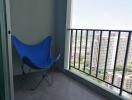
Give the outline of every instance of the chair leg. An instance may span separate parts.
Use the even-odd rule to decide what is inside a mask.
[[[52,86],[53,82],[53,77],[51,75],[50,79],[48,73],[45,78],[45,79],[49,86]]]
[[[21,66],[22,72],[22,79],[25,80],[27,79],[26,74],[24,70],[24,64],[23,62]]]
[[[25,75],[24,67],[24,63],[22,63],[21,67],[22,71],[22,75]]]
[[[53,82],[53,80],[52,76],[50,80],[47,70],[46,73],[42,75],[42,77],[38,83],[36,84],[37,85],[30,89],[33,91],[36,90],[44,79],[45,79],[49,86],[52,86]]]
[[[50,78],[47,72],[47,77],[45,79],[50,86],[54,83],[54,79],[52,75],[51,76]],[[49,73],[54,71],[53,67],[51,67],[51,70],[50,68]]]
[[[31,88],[32,91],[36,90],[39,86],[46,76],[47,75],[42,75],[42,77],[39,82],[38,82],[34,88]]]

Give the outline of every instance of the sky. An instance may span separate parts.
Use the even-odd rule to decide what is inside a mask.
[[[85,28],[90,29],[88,28],[97,29],[111,29],[128,30],[132,30],[132,0],[72,0],[72,6],[71,23],[71,27],[74,28]]]

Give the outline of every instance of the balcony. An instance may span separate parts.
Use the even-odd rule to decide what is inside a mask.
[[[132,48],[131,44],[132,40],[131,37],[132,31],[124,30],[110,30],[90,29],[68,29],[68,31],[70,35],[70,39],[69,66],[69,70],[74,73],[80,76],[83,76],[83,78],[93,80],[100,86],[107,88],[108,90],[118,94],[120,96],[124,96],[130,98],[132,98],[132,66],[131,62],[132,52]]]
[[[0,66],[0,73],[1,77],[0,86],[0,100],[3,98],[6,100],[117,100],[132,99],[132,43],[132,39],[131,37],[132,31],[128,30],[115,30],[93,29],[66,29],[72,26],[69,25],[72,23],[70,19],[71,16],[72,0],[0,0],[0,1],[3,6],[0,6],[2,13],[2,15],[0,11],[0,21],[1,19],[0,28],[1,33],[0,42],[1,44],[0,55],[2,55],[0,64],[4,66]],[[25,65],[27,79],[23,79],[21,67],[21,62],[20,58],[16,52],[17,52],[11,44],[11,34],[19,38],[23,42],[27,44],[35,44],[40,42],[49,35],[53,37],[53,43],[52,54],[56,55],[58,47],[61,49],[61,57],[57,63],[55,67],[55,71],[50,74],[53,78],[54,82],[52,86],[48,86],[48,84],[44,80],[35,91],[31,91],[30,87],[34,86],[32,79],[34,79],[37,83],[42,73],[43,72],[30,69]],[[78,8],[83,8],[83,15],[79,9],[75,11],[83,16],[87,16],[85,14],[91,15],[91,18],[82,18],[81,24],[79,23],[73,23],[88,28],[84,25],[90,22],[86,20],[88,19],[95,18],[94,23],[102,23],[101,29],[105,25],[111,26],[106,20],[103,22],[95,17],[106,14],[97,13],[97,16],[93,15],[94,14],[90,7],[89,13],[85,12],[86,11],[85,7],[75,7]],[[110,7],[113,7],[114,4],[116,8],[120,8],[116,4],[121,2],[112,2]],[[80,2],[85,4],[89,7],[87,4],[92,5],[89,3],[83,2],[80,0]],[[102,2],[97,0],[96,3],[99,4],[103,4]],[[94,11],[100,11],[95,9],[95,2],[93,7]],[[123,5],[121,8],[126,8],[123,0]],[[98,17],[102,19],[108,17],[107,15],[103,17]],[[131,15],[125,19],[131,19]],[[120,19],[120,17],[117,17],[116,20]],[[128,26],[125,24],[119,24],[121,25]],[[94,24],[95,28],[97,28],[96,24]],[[109,10],[104,13],[109,13]],[[72,20],[77,18],[72,17]],[[78,17],[79,22],[81,17]],[[5,33],[10,33],[6,36]],[[124,15],[129,12],[125,12]],[[104,8],[100,10],[101,12]],[[113,17],[111,19],[115,20]],[[86,25],[91,27],[91,25]],[[121,16],[123,19],[124,22],[123,16]],[[78,0],[74,0],[76,2]],[[105,5],[101,6],[101,8]],[[115,15],[118,13],[114,13]],[[122,27],[119,29],[123,29]],[[9,1],[11,2],[4,2]]]
[[[127,98],[130,99],[132,96],[132,69],[131,64],[132,50],[131,41],[132,43],[131,35],[132,31],[126,30],[111,30],[91,29],[67,29],[67,32],[70,36],[70,42],[69,47],[70,47],[68,55],[69,55],[69,66],[62,71],[57,72],[55,71],[50,74],[53,78],[54,82],[52,86],[48,86],[48,85],[45,80],[41,83],[37,90],[33,91],[30,91],[30,87],[33,85],[31,79],[39,80],[40,76],[42,72],[35,72],[27,74],[28,78],[30,79],[23,80],[23,76],[19,75],[20,76],[14,76],[15,96],[15,100],[23,100],[23,98],[26,100],[37,100],[35,99],[44,100],[42,99],[49,100],[53,100],[51,99],[60,100],[87,100],[88,97],[91,100],[114,100],[112,99],[119,100],[123,100]]]

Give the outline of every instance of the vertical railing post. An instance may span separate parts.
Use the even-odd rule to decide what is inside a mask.
[[[98,55],[97,64],[96,73],[96,77],[98,77],[98,73],[99,63],[100,59],[99,61],[100,57],[100,52],[102,39],[102,32],[101,30],[100,34],[99,47]]]
[[[125,76],[126,68],[128,56],[129,49],[131,38],[131,32],[129,32],[128,36],[126,49],[124,62],[123,67],[122,76],[121,80],[120,91],[119,95],[121,96],[122,95],[123,87]]]
[[[118,52],[119,47],[120,37],[121,32],[119,32],[118,35],[117,43],[116,48],[115,58],[113,71],[112,81],[111,84],[115,83],[114,82],[115,74],[116,65]]]
[[[79,63],[78,70],[80,70],[80,66],[81,54],[82,42],[82,34],[83,30],[81,30],[80,43],[79,56]]]
[[[90,70],[89,74],[91,75],[92,63],[93,54],[94,44],[95,32],[95,30],[93,30],[93,35],[92,39],[91,52],[90,65]]]
[[[85,72],[86,62],[87,52],[87,48],[88,36],[88,29],[86,32],[86,42],[85,47],[85,51],[84,64],[84,70]]]
[[[109,31],[108,39],[107,46],[107,48],[106,55],[105,62],[104,75],[103,80],[105,80],[106,73],[107,63],[109,50],[109,47],[111,35],[111,31]]]
[[[75,44],[74,53],[74,66],[75,68],[76,58],[76,51],[77,39],[77,31],[76,29],[75,38],[75,42],[74,46]]]
[[[70,39],[70,50],[69,63],[69,71],[71,68],[71,64],[72,52],[72,46],[73,34],[73,30],[71,28],[70,32],[71,30]]]

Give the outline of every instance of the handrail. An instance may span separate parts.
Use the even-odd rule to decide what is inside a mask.
[[[80,71],[82,74],[82,72],[103,82],[120,90],[119,93],[120,97],[122,94],[122,92],[125,92],[131,95],[132,95],[132,88],[130,89],[124,88],[125,83],[125,79],[127,64],[129,60],[128,59],[129,56],[132,56],[132,51],[131,54],[128,54],[130,50],[131,52],[132,50],[128,48],[130,48],[130,42],[132,42],[131,33],[132,35],[132,30],[119,30],[101,29],[82,29],[70,28],[72,29],[67,29],[71,35],[70,36],[70,48],[69,65],[69,69],[70,71],[72,67],[73,68]],[[115,83],[117,75],[114,73],[119,72],[116,68],[119,59],[124,59],[122,63],[121,61],[123,68],[119,71],[122,72],[119,84]],[[101,67],[100,64],[101,60],[103,62],[100,58],[101,57],[104,57],[104,61],[103,72],[101,73],[102,77],[103,78],[99,77],[99,68]],[[114,64],[110,66],[114,67],[110,70],[107,70],[109,66],[108,64],[110,61]],[[87,56],[87,52],[89,49],[90,53],[88,56],[91,58],[88,60]],[[124,52],[124,57],[122,58],[117,57],[123,54]],[[107,36],[103,36],[103,32],[107,33],[108,34]],[[123,47],[123,52],[119,51],[121,46],[122,49]],[[89,60],[90,61],[89,63],[90,65],[91,66],[86,66]],[[101,56],[101,52],[103,52],[105,56]],[[78,54],[78,59],[77,57],[78,61],[76,61],[76,55]],[[128,34],[124,36],[122,39],[122,34]],[[95,40],[99,42],[96,44],[95,45]],[[95,69],[93,72],[92,68],[95,67]],[[109,77],[108,76],[110,72],[111,78]],[[114,31],[116,35],[110,35],[114,33]],[[110,55],[112,58],[111,60],[109,57]],[[125,42],[126,44],[121,44]],[[82,44],[84,43],[85,45],[83,46]],[[88,35],[88,34],[92,34],[93,35]],[[109,51],[112,50],[112,53]],[[82,54],[82,50],[83,52],[83,57]],[[97,32],[99,33],[97,36]],[[91,40],[91,41],[89,40],[90,38]],[[79,34],[81,35],[76,35]],[[111,38],[114,37],[116,38]],[[78,41],[79,43],[76,42]],[[75,45],[74,47],[72,46]],[[95,63],[97,64],[92,64]],[[95,65],[97,66],[92,66]],[[122,42],[123,40],[124,42]],[[95,52],[96,50],[96,54]],[[72,56],[73,55],[75,56]],[[77,65],[79,66],[76,66]],[[131,84],[132,86],[132,83]]]

